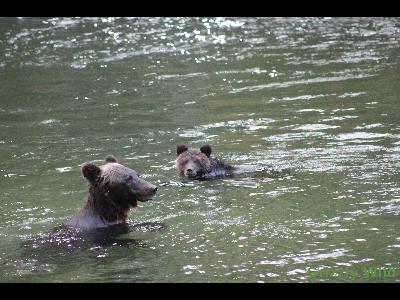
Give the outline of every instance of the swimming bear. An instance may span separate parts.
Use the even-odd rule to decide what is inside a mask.
[[[108,155],[105,159],[105,165],[97,166],[90,162],[86,163],[81,166],[81,172],[88,182],[89,188],[89,192],[86,203],[71,219],[66,225],[83,229],[89,229],[102,228],[113,225],[126,223],[127,221],[130,209],[137,207],[137,201],[144,202],[153,198],[157,190],[156,186],[140,178],[138,172],[118,163],[113,155]]]
[[[218,178],[230,176],[237,174],[240,174],[252,172],[261,172],[273,174],[275,171],[270,168],[262,168],[252,165],[238,165],[234,166],[226,163],[219,159],[211,157],[212,149],[210,145],[206,144],[199,149],[190,149],[185,145],[177,145],[177,152],[176,167],[180,174],[189,178],[205,178],[203,179],[212,178]]]

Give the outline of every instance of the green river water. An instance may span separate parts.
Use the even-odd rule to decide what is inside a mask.
[[[0,282],[399,282],[400,276],[400,19],[396,18],[0,18]],[[130,224],[153,222],[165,224],[162,230],[133,230],[119,238],[141,241],[136,245],[64,245],[48,242],[45,247],[36,247],[34,242],[68,219],[85,203],[87,187],[79,166],[86,161],[102,159],[112,153],[125,165],[137,171],[148,181],[158,186],[157,196],[151,201],[141,204],[130,216]],[[175,169],[176,145],[183,143],[197,148],[208,142],[216,155],[233,164],[271,165],[278,169],[289,168],[293,174],[285,177],[246,176],[204,181],[183,180]]]

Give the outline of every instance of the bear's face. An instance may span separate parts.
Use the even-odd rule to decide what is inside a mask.
[[[138,201],[146,201],[152,199],[156,192],[157,187],[150,183],[140,178],[137,172],[118,163],[115,158],[111,156],[106,156],[106,164],[99,167],[91,163],[84,164],[81,169],[84,176],[88,181],[90,186],[90,190],[89,193],[99,202],[106,202],[104,206],[114,205],[118,208],[123,209],[128,209],[131,207],[136,207]],[[103,204],[98,202],[97,205],[101,206]]]
[[[210,159],[211,151],[211,146],[207,145],[201,146],[200,150],[194,149],[190,149],[185,145],[177,145],[177,155],[176,166],[181,175],[191,178],[201,177],[201,176],[210,171],[211,165]]]

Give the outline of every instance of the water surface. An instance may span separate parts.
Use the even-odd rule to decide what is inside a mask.
[[[400,226],[400,127],[399,123],[400,22],[397,18],[11,18],[0,18],[0,282],[316,282],[320,281],[361,282],[399,281]],[[154,200],[142,204],[130,217],[131,225],[157,221],[166,225],[162,230],[134,230],[121,236],[139,243],[100,245],[81,244],[69,247],[54,243],[42,248],[28,248],[54,228],[67,221],[84,203],[87,189],[79,168],[85,161],[102,159],[112,153],[124,164],[136,170],[147,180],[160,187]],[[210,181],[185,181],[180,178],[174,167],[176,145],[181,142],[197,148],[209,142],[218,156],[233,164],[273,165],[277,168],[290,168],[296,174],[288,177],[244,177]]]

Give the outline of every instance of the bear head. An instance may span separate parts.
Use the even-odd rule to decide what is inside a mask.
[[[82,173],[89,183],[89,191],[88,202],[102,218],[109,222],[120,220],[125,220],[130,209],[137,206],[137,201],[146,201],[152,199],[157,190],[156,186],[140,178],[138,173],[134,170],[120,164],[117,161],[113,156],[110,155],[105,158],[105,165],[97,166],[91,162],[83,164],[81,168]]]
[[[177,153],[176,166],[181,175],[192,178],[200,177],[210,171],[211,167],[210,157],[212,150],[210,145],[205,145],[199,149],[190,149],[185,145],[177,145]]]

